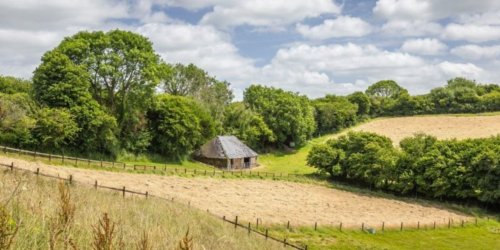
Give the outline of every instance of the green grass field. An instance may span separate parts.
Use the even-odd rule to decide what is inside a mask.
[[[481,220],[478,225],[466,225],[462,228],[460,225],[456,225],[450,229],[446,228],[416,230],[412,229],[400,231],[396,229],[382,232],[378,229],[374,235],[360,230],[345,230],[341,231],[337,228],[319,228],[316,232],[312,227],[287,230],[282,228],[273,229],[269,231],[272,235],[276,235],[280,238],[287,238],[290,242],[307,244],[309,249],[412,249],[472,249],[481,250],[500,249],[500,223],[492,220],[489,221]]]

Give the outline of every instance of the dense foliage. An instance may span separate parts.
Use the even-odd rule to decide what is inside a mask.
[[[315,109],[315,118],[317,126],[317,133],[321,134],[326,133],[330,133],[345,128],[349,127],[355,124],[357,120],[358,105],[350,102],[348,98],[339,96],[327,95],[326,97],[317,99],[313,101],[313,105]]]
[[[165,158],[176,159],[183,158],[213,136],[219,134],[234,134],[256,150],[265,151],[276,148],[301,146],[314,135],[334,132],[353,125],[370,117],[443,113],[500,111],[500,86],[493,84],[481,84],[462,78],[451,79],[446,86],[433,89],[429,94],[412,96],[394,80],[383,80],[369,86],[365,92],[355,92],[347,96],[326,95],[322,98],[311,100],[302,95],[276,88],[253,85],[245,90],[242,102],[233,103],[233,94],[228,82],[218,80],[196,65],[169,64],[161,60],[147,37],[128,31],[114,30],[108,32],[96,31],[83,31],[64,39],[58,46],[44,54],[31,80],[0,76],[0,144],[46,151],[92,154],[97,153],[112,157],[122,153],[159,153]],[[350,157],[336,151],[326,161]],[[366,149],[366,153],[375,154],[385,153]],[[333,153],[327,148],[323,148],[323,153]],[[360,167],[366,163],[352,161]]]
[[[267,125],[273,132],[276,137],[276,141],[277,145],[285,145],[289,146],[300,145],[306,142],[313,134],[315,130],[314,110],[308,98],[294,93],[271,87],[266,87],[258,85],[248,87],[244,94],[244,103],[251,110],[261,115]]]
[[[400,144],[401,149],[396,149],[387,137],[365,132],[352,132],[337,139],[329,140],[326,144],[314,146],[307,158],[308,164],[328,173],[333,177],[339,178],[372,187],[401,194],[419,195],[433,198],[459,200],[475,200],[490,204],[500,205],[500,135],[486,139],[450,140],[439,141],[434,137],[422,134],[402,140]]]
[[[249,109],[241,102],[236,102],[226,107],[224,115],[223,126],[225,129],[225,133],[237,136],[240,139],[244,141],[252,148],[258,150],[263,150],[273,145],[276,140],[276,138],[272,130],[267,125],[262,117],[257,113]]]

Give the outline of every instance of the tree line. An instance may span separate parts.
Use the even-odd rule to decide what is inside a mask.
[[[254,149],[261,151],[277,148],[301,146],[312,137],[322,134],[334,132],[371,117],[394,115],[496,111],[500,110],[500,86],[493,84],[484,85],[462,78],[451,79],[445,87],[433,89],[428,95],[411,96],[394,81],[386,80],[375,83],[364,92],[356,92],[347,96],[328,95],[317,99],[311,99],[301,94],[271,87],[252,85],[245,90],[243,101],[233,102],[234,97],[228,82],[217,79],[195,65],[169,64],[160,59],[148,38],[129,31],[114,30],[107,32],[80,32],[63,40],[58,46],[44,54],[31,79],[27,80],[0,76],[0,144],[45,151],[66,151],[82,154],[98,153],[111,157],[126,153],[156,153],[170,159],[182,159],[215,135],[222,134],[236,135]]]
[[[400,148],[394,147],[391,140],[384,136],[366,132],[351,132],[346,135],[330,140],[324,144],[314,146],[307,157],[308,164],[333,177],[377,189],[404,195],[416,195],[429,198],[454,200],[477,201],[496,206],[500,205],[500,135],[482,139],[452,140],[438,140],[432,136],[421,134],[403,139],[400,143]]]

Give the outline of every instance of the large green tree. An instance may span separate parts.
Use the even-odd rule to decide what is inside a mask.
[[[152,139],[151,150],[161,154],[172,159],[181,159],[196,149],[209,139],[215,135],[215,128],[214,123],[208,112],[196,102],[187,97],[175,96],[164,94],[156,97],[154,103],[147,114],[149,122],[149,128],[152,134]]]
[[[276,139],[271,129],[267,125],[262,117],[257,113],[245,107],[244,103],[238,102],[228,105],[225,110],[223,123],[224,133],[236,136],[252,148],[261,150],[268,146],[272,145]]]
[[[106,32],[91,32],[83,31],[65,39],[54,49],[46,53],[42,59],[42,63],[35,72],[34,80],[35,86],[35,97],[41,102],[51,107],[74,107],[84,105],[89,101],[89,96],[98,103],[101,107],[91,104],[86,107],[87,113],[97,113],[97,109],[101,109],[116,119],[120,138],[124,147],[136,149],[137,134],[147,133],[143,117],[152,99],[158,81],[159,57],[154,51],[151,42],[146,38],[133,32],[117,30]]]
[[[354,125],[356,122],[356,116],[358,109],[357,104],[352,104],[346,97],[338,96],[328,95],[323,98],[320,98],[313,101],[313,105],[315,109],[315,116],[317,127],[317,133],[326,133],[336,131]]]
[[[223,81],[219,81],[214,77],[210,76],[207,72],[193,64],[186,65],[180,64],[176,64],[172,66],[163,63],[161,66],[160,82],[164,92],[173,95],[184,96],[188,96],[198,101],[208,108],[211,114],[215,119],[217,121],[221,121],[223,118],[224,107],[230,103],[233,98],[233,94],[229,87],[230,83]]]
[[[271,87],[266,87],[258,85],[252,85],[244,92],[244,102],[247,107],[261,115],[266,123],[273,132],[277,140],[276,142],[281,145],[300,145],[306,142],[307,139],[311,138],[315,130],[314,110],[308,98],[295,93],[282,90]]]

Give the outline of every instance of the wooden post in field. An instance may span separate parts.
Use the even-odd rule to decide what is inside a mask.
[[[285,237],[283,243],[284,243],[284,247],[288,246],[287,245],[287,240],[286,242],[287,239]]]
[[[433,229],[436,229],[436,222],[434,220],[433,225]]]
[[[403,222],[401,222],[400,231],[403,231]]]
[[[361,227],[361,231],[364,231],[364,222],[363,222]]]
[[[37,177],[39,174],[40,170],[41,169],[37,168],[36,173]]]
[[[342,231],[342,222],[340,222],[339,226],[339,230]]]
[[[122,193],[123,193],[123,197],[125,197],[126,188],[127,187],[123,186]]]
[[[268,238],[268,228],[267,230],[266,228],[265,233],[266,241]]]
[[[235,219],[235,230],[237,228],[238,222],[238,216],[236,216]]]
[[[477,224],[478,221],[476,216],[475,220],[475,224],[477,227],[478,222]]]
[[[148,195],[148,191],[146,191],[145,195],[147,200],[149,193]]]
[[[449,219],[448,224],[448,228],[452,227],[451,226],[451,219]]]
[[[249,221],[248,226],[248,234],[250,234],[251,230],[251,224]]]
[[[380,230],[384,231],[385,227],[385,222],[383,222],[382,225],[382,229]]]
[[[52,156],[53,155],[49,154],[49,163],[51,163]]]
[[[417,230],[421,229],[420,228],[420,222],[418,220],[417,226]]]
[[[94,186],[96,190],[98,187],[98,183],[96,179],[95,181],[95,185]]]
[[[10,168],[11,171],[15,170],[14,169],[14,162],[12,162]]]
[[[73,176],[71,175],[69,175],[69,184],[73,184],[72,183]]]
[[[259,220],[257,217],[256,222],[256,229],[258,229],[259,224]]]
[[[464,220],[462,218],[461,227],[464,227]]]
[[[315,222],[314,229],[316,232],[317,228],[317,222]]]
[[[291,228],[290,227],[290,221],[288,221],[287,224],[287,229]]]

